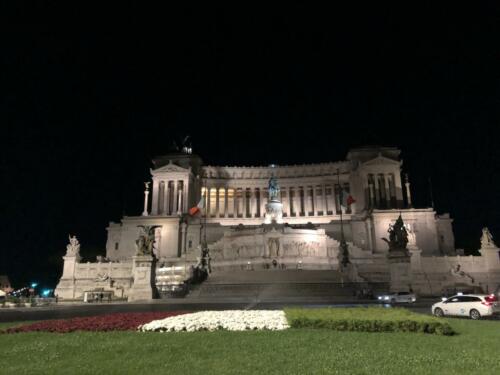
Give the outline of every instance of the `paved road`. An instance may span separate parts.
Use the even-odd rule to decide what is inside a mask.
[[[168,302],[156,300],[148,303],[113,303],[91,304],[76,304],[70,305],[62,304],[46,307],[19,308],[11,309],[6,308],[0,309],[0,322],[58,319],[82,316],[92,316],[110,313],[125,312],[149,312],[182,310],[187,311],[214,310],[237,309],[279,309],[288,306],[317,307],[324,307],[328,306],[335,307],[381,305],[377,303],[368,301],[362,302],[358,301],[326,302],[303,301],[283,302],[261,302],[257,301],[249,302],[236,302],[221,301],[217,302],[201,301],[169,300]],[[409,306],[405,306],[413,311],[423,313],[430,313],[430,307],[433,301],[422,301]],[[390,305],[383,305],[389,308]]]

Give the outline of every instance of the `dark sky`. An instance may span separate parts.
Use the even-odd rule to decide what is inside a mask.
[[[1,6],[0,91],[0,273],[8,273],[17,285],[35,278],[52,284],[59,276],[68,233],[77,234],[87,257],[105,249],[106,225],[111,220],[141,213],[143,183],[148,177],[151,157],[166,152],[173,139],[191,134],[195,151],[209,164],[237,165],[334,161],[343,159],[350,147],[373,144],[401,147],[405,173],[410,173],[416,206],[429,206],[428,177],[432,178],[437,212],[451,212],[458,246],[471,250],[478,246],[481,227],[488,224],[494,235],[500,236],[499,140],[499,7],[491,1],[460,8],[456,3],[402,8],[366,8],[359,4],[352,9],[325,9],[291,5],[277,8],[168,8],[158,9],[127,5],[101,5],[97,8],[62,8],[51,2],[36,3],[6,2]]]

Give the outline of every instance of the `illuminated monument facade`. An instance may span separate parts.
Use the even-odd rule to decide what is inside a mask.
[[[233,272],[254,271],[256,275],[268,272],[299,270],[329,271],[333,274],[342,271],[342,239],[347,246],[350,265],[355,268],[355,276],[349,276],[353,282],[390,282],[392,272],[388,247],[383,238],[388,236],[388,229],[401,214],[408,238],[407,245],[410,275],[404,277],[411,285],[396,285],[393,289],[412,289],[422,294],[432,294],[451,284],[464,283],[493,288],[496,280],[500,282],[500,267],[498,253],[495,246],[478,257],[457,256],[452,229],[452,220],[448,214],[439,215],[431,208],[412,208],[410,182],[401,176],[400,150],[390,147],[368,147],[349,150],[345,161],[314,164],[246,167],[205,165],[200,157],[192,153],[189,147],[155,159],[151,182],[145,185],[144,210],[140,216],[124,217],[120,223],[109,223],[105,257],[94,263],[80,263],[78,255],[67,254],[62,278],[56,292],[63,298],[81,298],[85,290],[101,287],[133,300],[151,298],[150,293],[134,295],[134,286],[140,277],[136,271],[148,266],[141,259],[146,253],[138,253],[138,239],[145,226],[150,229],[152,270],[142,275],[142,284],[151,277],[153,288],[167,269],[179,283],[188,278],[193,267],[200,264],[203,249],[208,249],[212,274],[208,278]]]

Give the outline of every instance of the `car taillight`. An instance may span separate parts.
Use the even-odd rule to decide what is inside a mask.
[[[488,306],[488,307],[493,305],[493,302],[488,301],[484,301],[480,303],[484,305],[487,306]]]
[[[498,300],[497,296],[493,294],[486,296],[485,299],[487,302],[497,302]]]

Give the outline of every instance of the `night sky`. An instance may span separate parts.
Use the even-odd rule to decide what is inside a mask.
[[[53,287],[60,276],[68,233],[78,235],[84,258],[95,259],[95,254],[104,254],[107,222],[142,212],[143,182],[147,180],[153,157],[167,152],[172,141],[191,134],[194,150],[208,164],[245,165],[309,163],[343,160],[349,148],[366,145],[398,146],[402,151],[403,168],[410,176],[416,207],[430,207],[428,179],[432,178],[436,211],[452,214],[457,246],[470,252],[479,247],[481,227],[487,225],[500,242],[499,130],[500,70],[500,11],[495,2],[469,3],[466,8],[448,4],[396,9],[373,8],[325,9],[289,5],[278,8],[171,8],[157,9],[126,5],[73,8],[10,2],[1,6],[2,22],[0,65],[0,274],[8,274],[16,286],[35,279]]]

